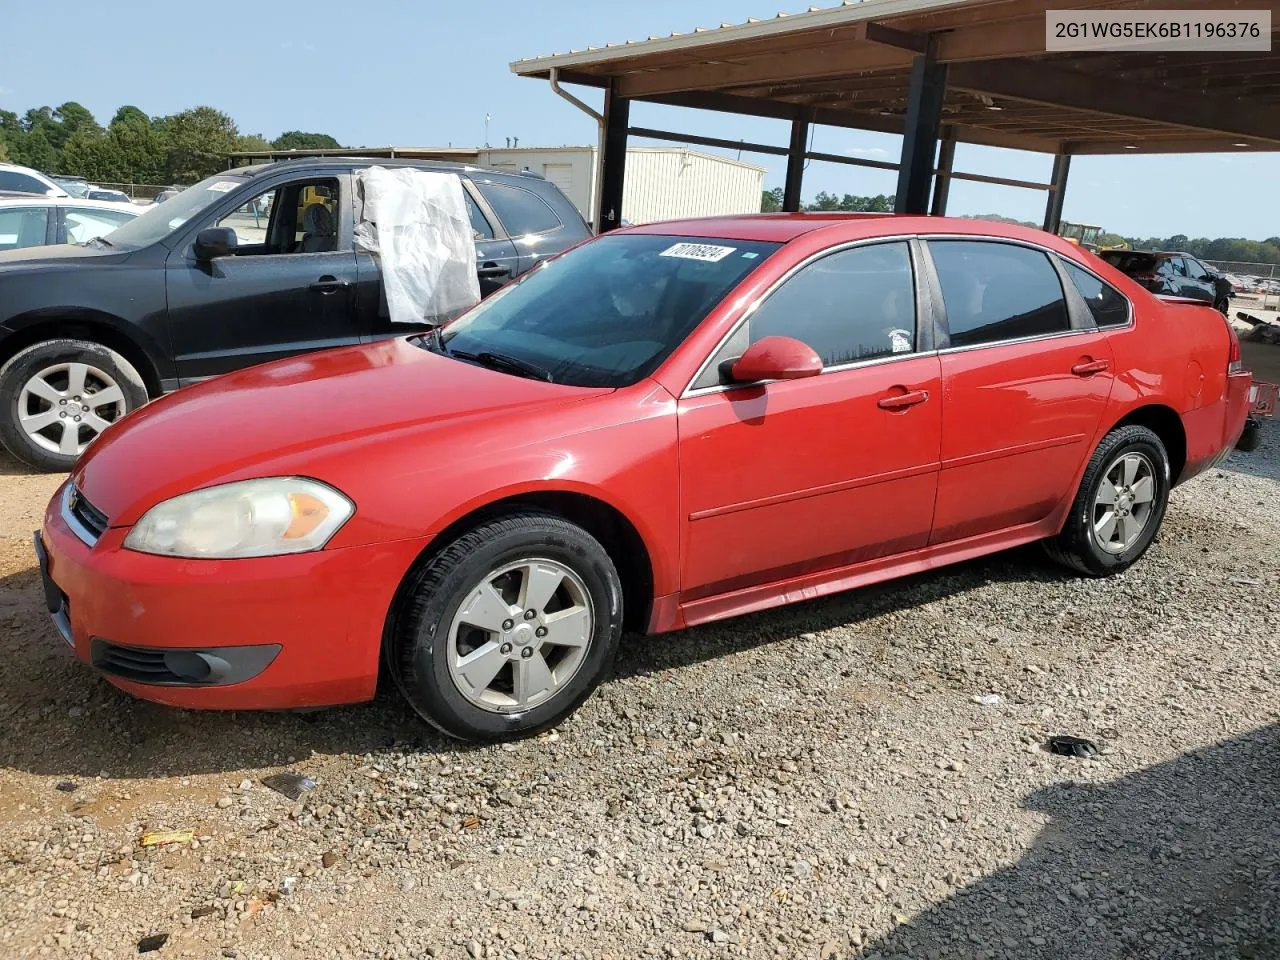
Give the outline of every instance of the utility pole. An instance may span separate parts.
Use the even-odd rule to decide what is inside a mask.
[[[492,119],[491,115],[487,111],[484,118],[484,147],[489,149],[489,125]]]

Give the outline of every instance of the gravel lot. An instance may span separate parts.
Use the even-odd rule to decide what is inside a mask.
[[[1067,576],[1030,548],[869,590],[664,637],[625,641],[616,676],[561,730],[518,744],[470,750],[440,739],[388,694],[373,705],[308,714],[198,714],[137,703],[97,679],[64,651],[44,613],[29,537],[58,478],[29,475],[0,458],[0,957],[127,957],[150,935],[169,935],[153,956],[265,958],[584,957],[1280,958],[1280,670],[1280,423],[1268,423],[1263,448],[1177,490],[1159,542],[1130,573],[1101,583]],[[1049,734],[1092,736],[1104,746],[1096,761],[1052,756],[1039,747]],[[262,785],[262,777],[293,769],[319,783],[296,804]],[[192,842],[143,847],[144,830],[192,830]]]

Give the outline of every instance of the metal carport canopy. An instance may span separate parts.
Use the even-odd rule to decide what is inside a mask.
[[[925,213],[934,176],[933,212],[944,211],[948,179],[977,179],[1048,190],[1046,228],[1056,227],[1071,154],[1280,151],[1280,53],[1267,52],[1197,52],[1171,51],[1046,53],[1046,10],[1271,10],[1273,22],[1280,0],[1240,3],[1223,0],[1148,3],[1141,0],[995,0],[847,0],[843,5],[773,18],[520,60],[510,66],[517,75],[605,88],[600,185],[604,230],[619,221],[627,133],[738,149],[739,142],[628,127],[631,100],[792,120],[791,145],[745,145],[789,157],[785,207],[796,209],[805,157],[899,170],[898,209]],[[956,141],[1055,154],[1053,183],[1042,184],[952,172],[949,166]],[[804,152],[810,123],[903,134],[903,155],[900,165]]]

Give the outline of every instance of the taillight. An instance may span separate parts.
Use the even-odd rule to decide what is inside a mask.
[[[1236,331],[1230,322],[1224,318],[1228,329],[1229,337],[1229,354],[1227,370],[1229,374],[1237,374],[1243,371],[1242,363],[1241,352],[1239,339]]]

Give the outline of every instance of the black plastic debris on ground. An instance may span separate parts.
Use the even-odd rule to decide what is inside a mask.
[[[74,792],[78,789],[78,785],[76,783],[68,781],[62,781],[56,784],[55,789],[65,793],[70,793]]]
[[[147,936],[141,939],[138,943],[137,949],[139,954],[153,952],[162,948],[169,938],[169,933],[161,933]]]
[[[303,794],[313,789],[316,785],[316,781],[303,775],[291,772],[269,775],[261,781],[264,785],[294,802],[300,800]]]
[[[1060,755],[1084,758],[1096,758],[1099,754],[1098,746],[1092,741],[1084,738],[1066,735],[1057,735],[1049,738],[1047,746],[1050,752]]]

